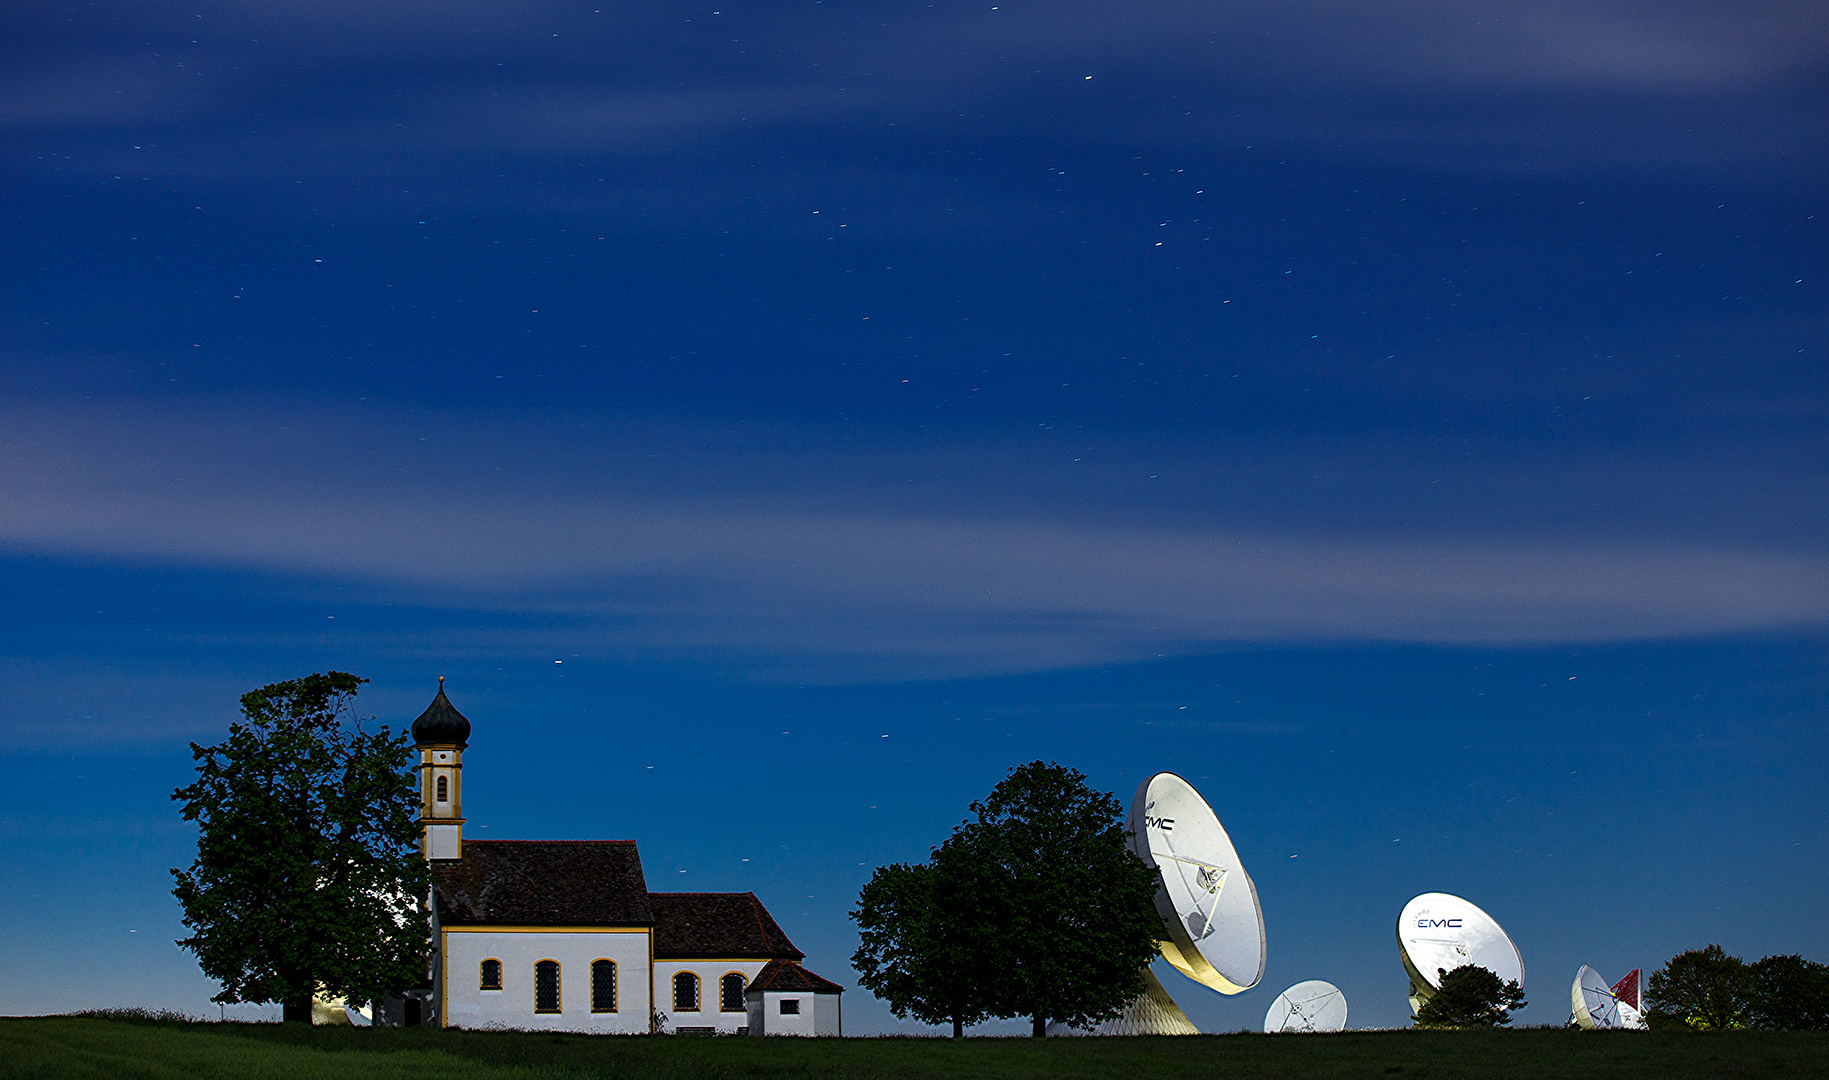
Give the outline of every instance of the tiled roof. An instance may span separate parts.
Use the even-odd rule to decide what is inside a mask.
[[[551,841],[465,840],[460,860],[434,862],[431,866],[435,901],[441,925],[587,926],[652,926],[655,920],[635,841]]]
[[[773,960],[747,986],[747,991],[801,992],[814,993],[843,993],[844,987],[809,971],[796,962],[789,960]]]
[[[800,959],[805,955],[794,946],[753,893],[652,893],[649,897],[654,913],[654,954],[657,959],[717,958],[722,959]]]

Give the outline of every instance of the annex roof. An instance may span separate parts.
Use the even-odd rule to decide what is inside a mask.
[[[461,859],[432,863],[434,901],[441,926],[653,926],[656,918],[634,840],[590,841],[465,840]]]
[[[794,946],[753,893],[653,893],[648,896],[654,913],[654,954],[657,959],[800,959],[805,955]]]
[[[797,962],[790,960],[776,960],[769,963],[746,988],[746,992],[764,992],[843,993],[845,988],[806,969]]]

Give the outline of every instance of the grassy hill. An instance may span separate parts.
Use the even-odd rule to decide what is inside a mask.
[[[950,1040],[895,1038],[832,1040],[583,1036],[528,1033],[365,1029],[48,1017],[0,1019],[0,1078],[157,1078],[161,1080],[570,1080],[735,1080],[739,1078],[813,1080],[920,1078],[1141,1080],[1145,1077],[1284,1078],[1510,1078],[1829,1077],[1829,1033],[1600,1033],[1545,1029],[1480,1032],[1387,1031],[1298,1036],[1224,1035],[1183,1038]]]

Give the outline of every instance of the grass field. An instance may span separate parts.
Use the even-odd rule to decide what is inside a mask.
[[[1164,1080],[1194,1078],[1468,1077],[1540,1080],[1598,1077],[1829,1077],[1829,1033],[1599,1033],[1548,1029],[1478,1032],[1387,1031],[1298,1036],[1226,1035],[1179,1038],[1089,1039],[858,1039],[836,1040],[579,1036],[529,1033],[327,1028],[280,1025],[144,1022],[72,1017],[0,1018],[0,1078],[120,1078],[274,1080],[519,1080],[580,1078],[678,1080],[910,1078]]]

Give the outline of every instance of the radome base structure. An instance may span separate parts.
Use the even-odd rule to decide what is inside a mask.
[[[1186,1016],[1158,980],[1153,970],[1147,967],[1143,971],[1145,982],[1144,992],[1130,1002],[1119,1016],[1088,1028],[1070,1027],[1057,1021],[1047,1028],[1048,1037],[1081,1036],[1197,1035],[1201,1032]]]

